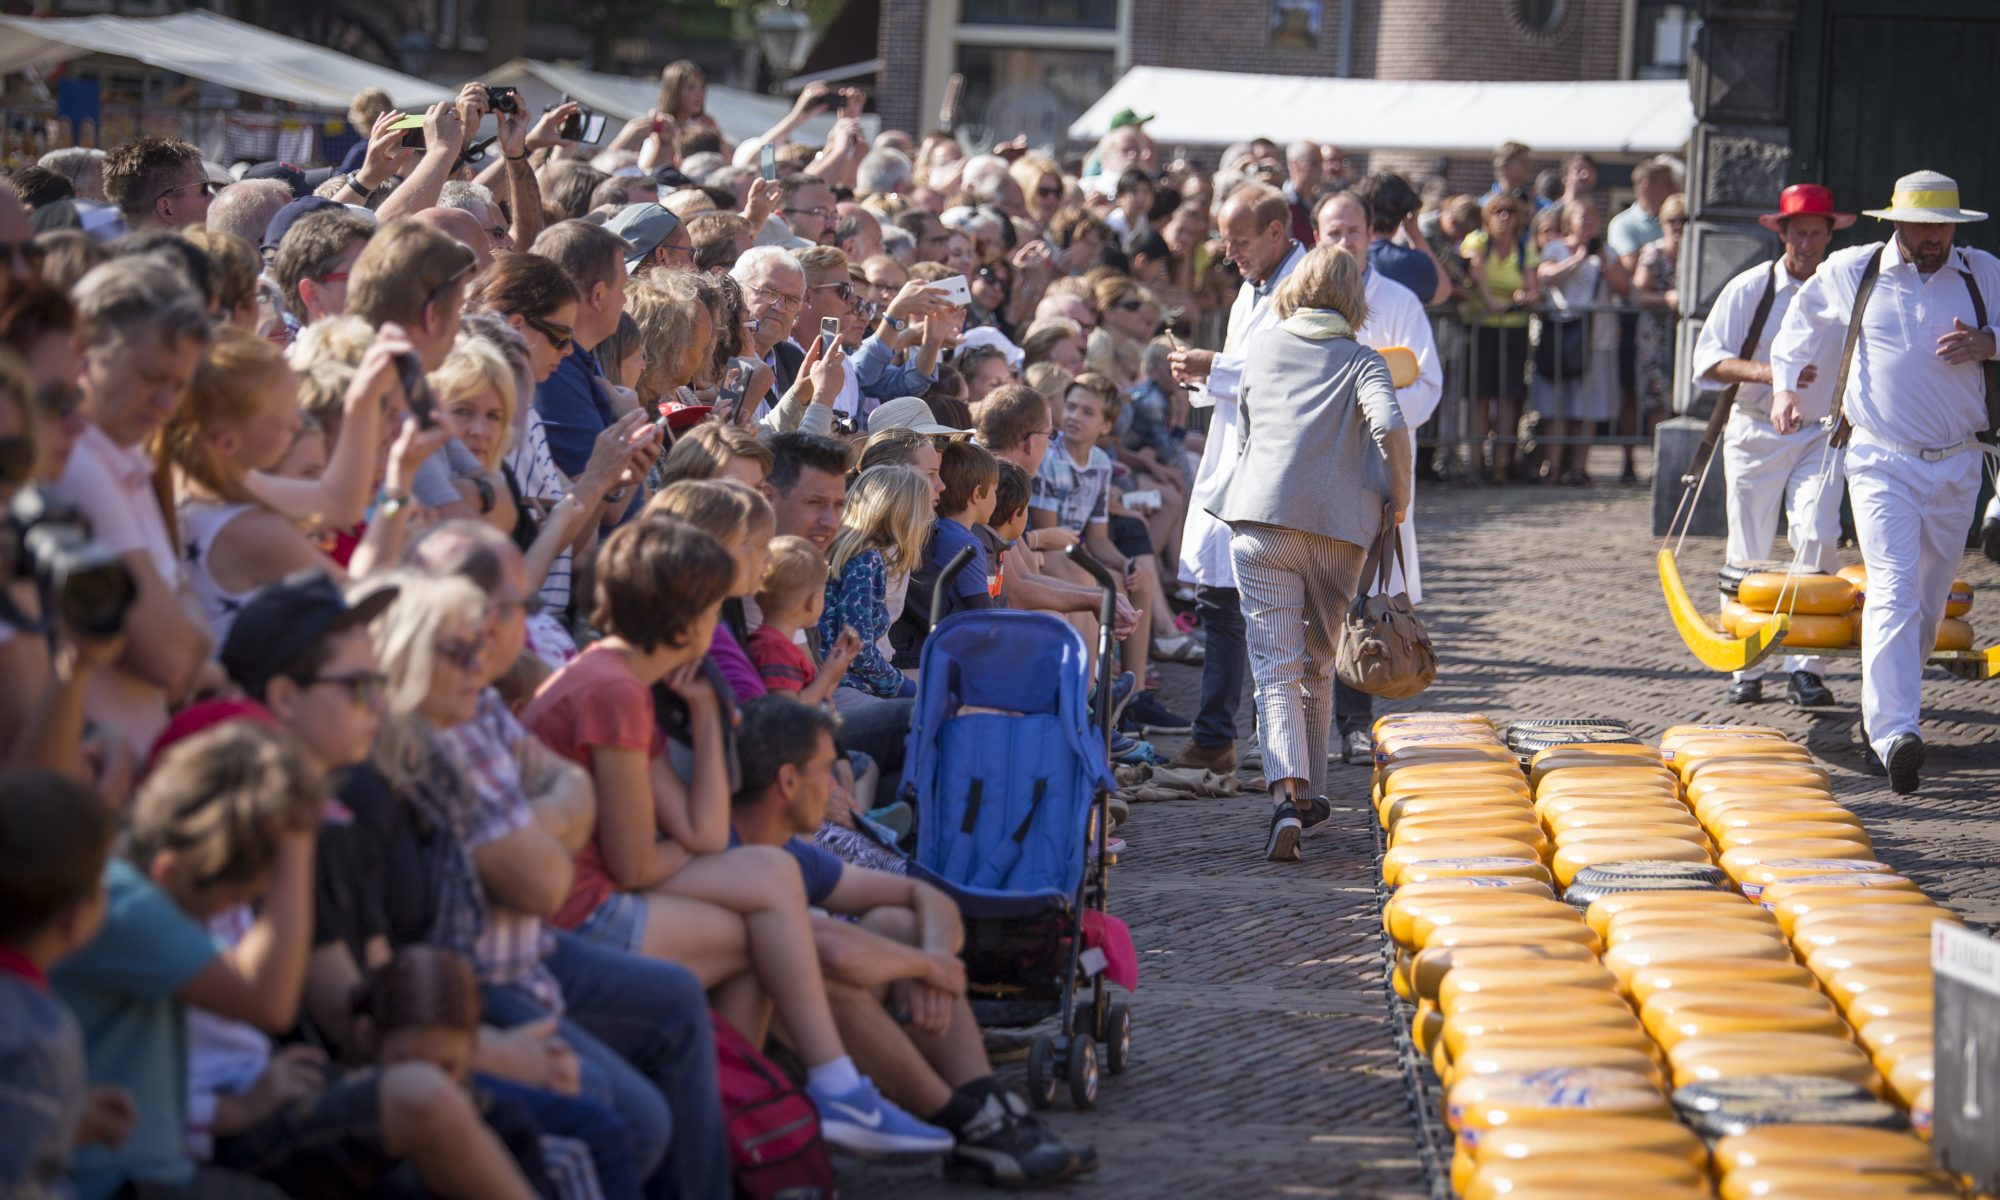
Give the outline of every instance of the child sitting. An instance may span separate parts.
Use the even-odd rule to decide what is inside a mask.
[[[987,592],[997,606],[1011,607],[1006,585],[1004,552],[1019,541],[1026,532],[1031,491],[1031,478],[1027,472],[1012,462],[998,461],[993,512],[985,523],[975,526],[973,531],[984,547],[988,563]]]
[[[748,651],[768,691],[792,692],[803,702],[818,706],[829,700],[860,648],[859,636],[850,628],[844,628],[817,668],[808,647],[800,645],[800,631],[817,628],[823,611],[828,570],[825,558],[811,543],[798,536],[774,538],[756,602],[764,620],[750,635]]]
[[[832,642],[841,626],[852,626],[862,638],[862,648],[842,686],[884,699],[915,695],[914,684],[891,664],[885,639],[893,618],[889,598],[919,562],[934,514],[934,489],[917,468],[887,465],[863,472],[849,494],[839,530],[828,552],[830,578],[820,628],[822,640]]]
[[[939,471],[945,488],[937,501],[937,516],[920,562],[912,573],[905,609],[891,632],[898,667],[915,668],[931,626],[934,591],[946,565],[963,550],[970,549],[974,556],[952,582],[944,614],[994,607],[988,588],[987,554],[973,529],[989,520],[995,507],[999,465],[991,453],[972,442],[954,441],[945,446]]]
[[[14,1197],[66,1194],[72,1144],[94,1143],[116,1147],[129,1135],[133,1122],[132,1096],[119,1086],[87,1088],[82,1035],[75,1017],[50,993],[46,972],[93,940],[107,909],[102,879],[116,824],[114,813],[91,790],[64,777],[41,771],[0,772],[0,1130],[0,1194]]]

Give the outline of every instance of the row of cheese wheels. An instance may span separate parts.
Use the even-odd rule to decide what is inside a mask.
[[[1858,564],[1841,568],[1836,574],[1769,572],[1753,572],[1741,578],[1733,598],[1725,596],[1720,613],[1719,626],[1736,637],[1750,637],[1762,632],[1774,613],[1790,613],[1790,622],[1781,644],[1790,648],[1842,648],[1859,645],[1862,640],[1862,613],[1866,589],[1866,568]],[[1952,583],[1934,647],[1937,651],[1971,650],[1976,636],[1972,626],[1962,619],[1973,607],[1973,585],[1960,578]]]
[[[1408,718],[1378,727],[1377,809],[1399,861],[1384,860],[1385,881],[1399,887],[1384,911],[1387,931],[1397,944],[1396,987],[1419,1006],[1413,1034],[1447,1083],[1447,1118],[1459,1136],[1453,1179],[1463,1195],[1580,1196],[1572,1151],[1589,1151],[1590,1178],[1677,1195],[1708,1195],[1700,1157],[1692,1133],[1669,1119],[1664,1083],[1680,1084],[1803,1067],[1882,1086],[1870,1059],[1852,1043],[1838,1011],[1791,956],[1778,916],[1721,890],[1614,893],[1592,903],[1586,915],[1554,899],[1549,871],[1497,840],[1547,853],[1570,878],[1593,867],[1565,857],[1566,847],[1612,845],[1622,805],[1629,856],[1661,839],[1704,850],[1702,835],[1728,831],[1737,866],[1758,869],[1759,846],[1796,841],[1791,821],[1704,824],[1680,800],[1684,780],[1720,815],[1754,786],[1757,771],[1792,766],[1799,757],[1769,744],[1748,748],[1727,731],[1680,730],[1664,754],[1618,746],[1562,747],[1536,755],[1527,778],[1494,753],[1491,727],[1475,719]],[[1785,1173],[1769,1162],[1735,1182],[1774,1197]],[[1618,1131],[1579,1129],[1583,1121],[1610,1120]],[[1899,1181],[1924,1190],[1942,1185],[1929,1176]],[[1733,830],[1773,833],[1768,844]],[[1873,1195],[1957,1194],[1887,1190]]]

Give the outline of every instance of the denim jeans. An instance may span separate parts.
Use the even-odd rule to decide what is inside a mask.
[[[1348,734],[1357,730],[1365,732],[1370,730],[1374,719],[1372,695],[1347,686],[1336,677],[1334,683],[1335,716],[1337,732],[1344,741]]]
[[[1242,697],[1248,665],[1244,622],[1237,589],[1202,586],[1196,588],[1196,615],[1206,633],[1200,707],[1193,724],[1191,739],[1195,744],[1211,749],[1235,743],[1237,736],[1235,717]]]
[[[859,750],[874,759],[882,773],[875,795],[877,805],[887,804],[899,798],[900,774],[906,755],[907,736],[914,721],[915,699],[881,699],[842,707],[838,744],[842,750]]]
[[[674,964],[596,946],[561,931],[546,964],[563,988],[565,1012],[559,1034],[574,1047],[583,1068],[586,1096],[605,1098],[627,1126],[634,1168],[646,1178],[646,1196],[682,1200],[728,1200],[733,1189],[716,1075],[716,1055],[706,996],[691,973]],[[481,988],[488,1020],[510,1027],[545,1015],[528,993],[513,987],[489,985]]]
[[[530,1111],[543,1137],[572,1139],[587,1148],[595,1173],[598,1193],[608,1200],[636,1200],[640,1193],[625,1125],[611,1108],[584,1095],[567,1096],[486,1076],[476,1077],[477,1089],[493,1097],[515,1101]],[[558,1196],[571,1194],[558,1180],[559,1160],[548,1154],[545,1141],[544,1161]]]

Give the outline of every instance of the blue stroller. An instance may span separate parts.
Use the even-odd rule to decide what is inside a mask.
[[[971,557],[967,549],[943,569],[934,590],[933,627],[921,652],[916,716],[908,741],[903,790],[917,812],[917,848],[911,874],[939,886],[958,901],[967,933],[964,956],[982,1026],[1020,1028],[1060,1015],[1060,1033],[1032,1038],[1027,1063],[1030,1101],[1046,1109],[1064,1079],[1075,1107],[1088,1109],[1098,1098],[1100,1044],[1105,1070],[1120,1074],[1130,1062],[1131,1014],[1126,1004],[1107,1002],[1104,952],[1084,947],[1085,906],[1103,914],[1108,900],[1104,847],[1109,828],[1108,797],[1117,784],[1108,767],[1109,711],[1093,724],[1089,702],[1092,684],[1086,643],[1075,629],[1050,614],[986,610],[941,617],[954,578]],[[1108,695],[1115,589],[1105,568],[1072,546],[1071,554],[1098,582],[1102,593],[1099,684]],[[1078,989],[1088,983],[1092,997],[1079,1002]]]

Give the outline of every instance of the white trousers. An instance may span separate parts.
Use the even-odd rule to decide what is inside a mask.
[[[1984,454],[1967,451],[1934,463],[1876,444],[1857,430],[1846,455],[1848,485],[1868,580],[1862,627],[1863,722],[1872,749],[1885,759],[1889,742],[1898,735],[1919,733],[1923,666],[1933,649],[1950,588],[1956,576],[1981,481]]]
[[[1829,572],[1837,568],[1840,505],[1843,481],[1842,450],[1827,448],[1828,431],[1813,422],[1790,434],[1780,434],[1768,423],[1737,408],[1726,423],[1722,450],[1726,484],[1729,563],[1760,561],[1769,555],[1781,511],[1786,516],[1788,541],[1804,570]],[[1783,661],[1783,672],[1805,671],[1824,676],[1824,660],[1816,655],[1787,655]],[[1769,658],[1733,676],[1738,680],[1760,679],[1770,671]]]

